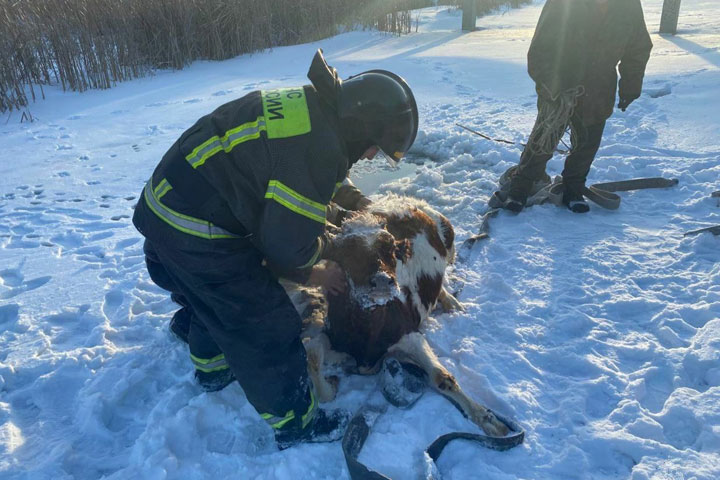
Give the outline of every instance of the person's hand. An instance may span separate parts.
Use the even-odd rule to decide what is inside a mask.
[[[621,111],[625,112],[627,108],[634,100],[635,99],[629,99],[620,97],[618,105],[618,108],[622,110]]]
[[[319,264],[314,266],[308,281],[310,285],[321,287],[326,292],[333,295],[338,295],[344,292],[347,287],[346,277],[345,273],[337,263],[332,261],[325,261],[324,264]]]

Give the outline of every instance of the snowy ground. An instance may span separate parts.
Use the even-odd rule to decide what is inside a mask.
[[[350,32],[328,40],[220,62],[200,62],[181,72],[163,72],[106,90],[75,94],[46,89],[48,99],[31,107],[36,123],[20,124],[17,114],[0,120],[0,314],[0,478],[198,478],[325,479],[348,478],[339,444],[305,445],[278,453],[269,428],[259,419],[236,384],[216,394],[205,394],[194,384],[187,349],[166,332],[175,305],[149,279],[144,267],[140,238],[130,223],[132,208],[146,179],[165,150],[197,117],[252,89],[301,84],[315,48],[323,47],[329,60],[344,76],[371,68],[388,68],[406,77],[415,90],[423,117],[411,164],[392,174],[362,165],[357,181],[367,189],[397,192],[423,197],[452,218],[461,241],[475,231],[497,177],[519,158],[519,148],[488,142],[457,129],[455,121],[495,136],[522,142],[534,121],[534,89],[525,72],[525,55],[541,5],[479,19],[479,32],[459,34],[460,14],[440,8],[423,11],[419,33],[399,38],[371,32]],[[501,454],[460,442],[449,447],[439,463],[445,479],[717,479],[720,473],[720,240],[709,234],[683,238],[682,232],[720,222],[720,208],[710,192],[720,189],[720,11],[715,0],[684,0],[678,37],[656,36],[662,0],[645,0],[646,18],[655,43],[642,98],[609,121],[604,141],[591,174],[591,182],[660,175],[681,180],[674,189],[623,194],[623,205],[615,213],[596,208],[583,217],[552,206],[533,207],[517,216],[502,214],[492,223],[492,238],[479,245],[455,273],[467,281],[461,297],[467,313],[437,316],[427,327],[427,336],[444,363],[467,390],[493,408],[516,418],[528,430],[525,445]],[[444,399],[428,393],[408,412],[391,408],[374,429],[360,459],[396,480],[422,477],[422,451],[439,433],[473,429]],[[345,378],[335,405],[354,409],[374,390],[375,378]],[[563,169],[558,157],[548,165],[551,175]]]

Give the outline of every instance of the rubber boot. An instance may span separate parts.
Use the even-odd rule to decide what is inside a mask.
[[[205,372],[198,370],[195,371],[195,377],[199,385],[207,392],[212,392],[219,391],[223,389],[235,380],[235,377],[229,367],[222,370],[213,372]]]
[[[569,189],[566,184],[562,200],[563,204],[567,206],[568,209],[575,213],[587,213],[590,209],[589,205],[582,194],[579,193],[580,189],[571,187]]]
[[[341,439],[344,433],[351,416],[349,412],[343,409],[338,409],[330,411],[319,409],[312,420],[308,424],[305,428],[299,428],[297,422],[291,422],[286,427],[276,430],[275,435],[275,439],[279,449],[282,450],[304,442],[311,443],[323,443],[336,441]]]

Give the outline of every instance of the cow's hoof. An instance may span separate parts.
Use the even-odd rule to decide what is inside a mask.
[[[465,311],[464,305],[459,301],[451,294],[447,293],[443,299],[441,300],[441,304],[445,312],[449,312],[458,311],[462,312]]]
[[[498,419],[491,411],[487,411],[486,413],[482,415],[479,422],[477,422],[485,432],[487,434],[491,436],[499,437],[503,437],[507,435],[510,431],[507,425]]]
[[[316,393],[317,398],[320,403],[326,403],[334,400],[337,394],[339,383],[339,377],[335,376],[328,376],[321,379],[315,387]]]

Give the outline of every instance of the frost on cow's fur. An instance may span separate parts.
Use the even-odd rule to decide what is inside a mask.
[[[358,303],[365,308],[382,305],[394,299],[401,299],[402,291],[409,292],[413,305],[418,311],[420,318],[425,319],[434,307],[435,299],[428,304],[420,298],[419,280],[423,278],[442,278],[448,264],[454,260],[453,238],[452,229],[448,221],[425,201],[410,197],[388,194],[376,199],[366,212],[356,214],[344,222],[340,237],[361,236],[368,247],[383,234],[387,234],[386,226],[389,221],[411,223],[415,217],[430,219],[434,225],[434,232],[423,230],[408,238],[411,254],[406,256],[398,256],[394,274],[395,283],[389,274],[386,281],[380,272],[381,280],[372,285],[361,285],[351,282],[351,294]],[[439,242],[448,247],[447,251],[439,252],[428,237],[436,234]]]

